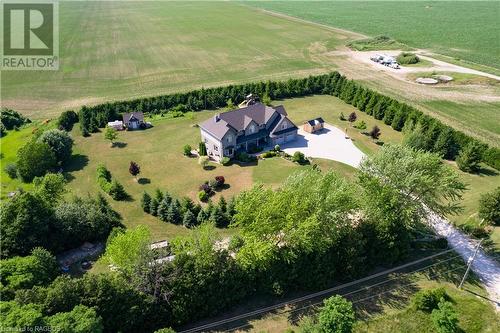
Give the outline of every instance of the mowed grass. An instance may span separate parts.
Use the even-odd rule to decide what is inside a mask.
[[[373,36],[386,35],[412,47],[428,49],[434,52],[457,58],[464,59],[489,66],[496,70],[500,69],[498,29],[498,20],[500,9],[498,2],[494,1],[467,1],[455,2],[417,1],[413,2],[375,1],[330,1],[326,2],[312,1],[272,1],[270,2],[250,2],[249,5],[263,8],[334,27],[341,28]]]
[[[185,228],[162,222],[156,218],[144,213],[140,206],[141,195],[145,191],[151,193],[158,188],[169,193],[178,198],[187,196],[197,201],[198,185],[219,175],[224,176],[229,187],[216,194],[212,199],[216,203],[222,195],[227,199],[258,183],[276,188],[293,172],[311,167],[315,163],[323,170],[333,169],[347,177],[352,177],[355,171],[352,167],[334,161],[314,159],[311,165],[301,166],[290,161],[277,157],[259,161],[256,165],[240,166],[236,164],[226,167],[212,162],[210,170],[204,170],[199,166],[196,158],[182,156],[182,148],[186,143],[196,148],[200,138],[199,128],[193,125],[213,116],[214,111],[192,113],[192,117],[153,119],[153,128],[142,131],[119,132],[118,144],[111,148],[109,142],[105,140],[102,133],[96,133],[87,138],[81,137],[76,126],[72,133],[75,143],[73,162],[70,166],[69,186],[73,195],[93,195],[100,190],[96,181],[96,166],[102,162],[111,172],[114,178],[121,182],[131,196],[131,201],[110,201],[112,205],[122,216],[126,227],[133,227],[140,224],[149,225],[156,240],[188,232]],[[301,110],[304,99],[288,100],[290,118],[298,124],[308,117],[307,110]],[[318,105],[328,102],[336,103],[347,113],[351,107],[331,96],[326,99],[319,96],[309,98],[313,101],[318,98]],[[128,173],[129,161],[136,161],[141,168],[139,183]],[[223,230],[223,233],[230,233],[232,230]]]
[[[87,2],[60,2],[60,51],[61,65],[59,71],[6,71],[2,73],[2,104],[23,112],[33,118],[39,118],[56,115],[65,109],[76,108],[81,105],[189,90],[196,88],[270,79],[277,79],[331,71],[336,67],[329,59],[319,56],[342,44],[337,33],[312,25],[302,24],[267,14],[235,3],[221,2],[130,2],[91,1]]]

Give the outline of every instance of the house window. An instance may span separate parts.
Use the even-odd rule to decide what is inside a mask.
[[[204,140],[205,143],[208,143],[208,141],[206,137]]]
[[[232,137],[230,134],[227,138],[227,142],[230,143],[232,142]]]
[[[252,135],[255,131],[255,126],[252,124],[250,127],[250,132]]]
[[[215,146],[214,144],[214,150],[217,151],[218,151],[218,146]]]
[[[287,127],[287,126],[286,122],[284,122],[281,127],[282,129],[286,129]]]

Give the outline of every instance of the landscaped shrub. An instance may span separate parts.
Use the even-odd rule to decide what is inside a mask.
[[[418,56],[412,53],[406,52],[401,52],[396,58],[397,62],[400,64],[415,64],[419,62],[420,60]]]
[[[199,188],[200,191],[204,191],[208,196],[210,196],[214,194],[213,187],[208,183],[203,183]]]
[[[267,151],[260,155],[263,158],[268,158],[275,157],[277,155],[276,151]]]
[[[224,186],[225,182],[225,177],[223,176],[216,176],[215,179],[216,183],[216,187],[218,188],[222,188]]]
[[[204,142],[200,142],[199,145],[199,147],[198,152],[200,156],[206,156],[207,154],[206,146]]]
[[[341,112],[339,116],[339,120],[343,121],[347,120],[346,119],[343,113]]]
[[[238,161],[246,163],[256,161],[256,157],[252,155],[250,155],[244,152],[242,152],[238,154],[236,158]]]
[[[113,199],[118,201],[121,200],[125,200],[128,196],[124,188],[119,182],[112,178],[111,174],[103,164],[99,164],[97,168],[97,181],[102,190],[106,193],[110,195]]]
[[[363,121],[359,122],[358,124],[354,125],[354,127],[360,130],[363,130],[367,128],[367,126],[365,122]]]
[[[206,191],[202,190],[198,192],[198,196],[199,200],[203,202],[207,202],[209,198],[209,196]]]
[[[304,164],[308,161],[307,160],[302,152],[298,151],[297,151],[293,154],[292,159],[292,161],[297,163],[300,164]]]
[[[15,163],[10,163],[5,166],[4,170],[11,179],[13,179],[17,178],[17,167]]]
[[[220,162],[222,162],[220,163],[224,166],[228,166],[229,165],[231,161],[229,157],[223,157]]]
[[[429,313],[433,310],[437,308],[439,303],[441,299],[448,300],[452,300],[447,294],[444,288],[437,288],[433,289],[424,290],[420,291],[415,294],[412,299],[412,303],[415,309]]]
[[[484,219],[488,223],[493,225],[500,226],[500,187],[498,187],[491,192],[481,195],[479,203],[479,218]]]
[[[274,150],[275,152],[279,152],[281,149],[280,145],[278,144],[274,146]]]
[[[185,145],[183,148],[183,154],[186,156],[191,156],[191,152],[192,148],[190,145]]]
[[[198,160],[198,164],[204,169],[206,169],[209,164],[209,158],[206,156],[200,156]]]
[[[249,149],[249,152],[253,154],[253,153],[257,153],[262,151],[263,149],[263,147],[259,146],[253,146],[255,145],[251,146]]]

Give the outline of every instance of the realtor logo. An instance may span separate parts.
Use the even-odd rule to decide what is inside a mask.
[[[58,2],[49,0],[47,1],[25,0],[6,0],[2,2],[2,35],[3,39],[2,48],[2,59],[1,66],[2,70],[57,70],[59,67],[58,46]]]

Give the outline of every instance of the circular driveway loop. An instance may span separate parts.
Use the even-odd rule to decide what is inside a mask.
[[[334,126],[324,123],[324,130],[313,133],[307,133],[300,126],[299,128],[296,140],[280,145],[282,150],[291,155],[296,151],[300,151],[307,157],[323,158],[344,163],[357,168],[365,155],[356,147],[350,139],[346,139],[343,131]]]

